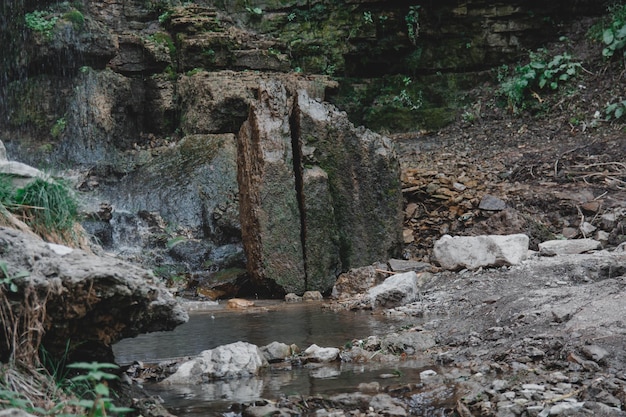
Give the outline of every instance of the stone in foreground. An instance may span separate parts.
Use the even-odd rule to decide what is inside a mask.
[[[219,379],[224,379],[253,376],[258,374],[261,369],[268,366],[268,362],[259,348],[255,345],[241,341],[234,343],[221,346],[201,352],[199,356],[189,361],[182,363],[176,372],[163,381],[164,384],[197,384],[208,380]]]
[[[365,298],[369,300],[372,308],[378,307],[391,308],[406,304],[414,300],[417,296],[419,287],[418,284],[418,275],[413,271],[394,275],[388,278],[380,284],[370,289],[366,294]]]
[[[466,268],[472,270],[482,267],[491,267],[515,265],[526,259],[529,245],[529,237],[523,234],[507,235],[461,236],[452,237],[446,234],[434,244],[433,255],[442,268],[449,270],[458,270]]]

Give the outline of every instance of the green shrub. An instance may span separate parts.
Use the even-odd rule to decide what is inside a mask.
[[[48,181],[37,179],[22,189],[16,190],[15,203],[19,205],[24,221],[37,233],[43,236],[55,234],[64,241],[69,243],[75,240],[73,232],[77,218],[77,202],[69,187],[65,183],[58,181]]]
[[[501,82],[501,91],[508,100],[509,106],[515,111],[525,107],[525,101],[534,89],[541,89],[548,88],[555,91],[562,84],[578,74],[578,72],[582,67],[580,62],[573,61],[571,55],[567,53],[557,55],[550,57],[547,49],[540,49],[535,52],[529,52],[530,63],[522,66],[520,65],[515,68],[515,72],[513,76],[504,78]]]
[[[604,45],[602,53],[605,58],[610,58],[617,52],[622,51],[626,45],[626,4],[621,4],[617,3],[608,7],[608,18],[602,20],[589,30],[589,36],[593,39],[601,41]],[[626,51],[621,53],[626,56]]]
[[[84,16],[79,10],[73,9],[63,14],[63,18],[73,24],[75,28],[80,29],[84,26],[85,20]]]
[[[50,13],[45,11],[35,11],[26,14],[25,17],[26,26],[33,31],[43,34],[46,38],[50,38],[52,36],[52,32],[58,20],[58,16],[54,16]]]
[[[605,109],[606,120],[617,119],[621,118],[626,112],[626,99],[621,101],[609,104]]]

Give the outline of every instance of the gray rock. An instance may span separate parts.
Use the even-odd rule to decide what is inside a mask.
[[[451,237],[447,234],[435,242],[433,253],[435,258],[443,268],[451,270],[468,269],[476,269],[480,267],[515,265],[526,259],[528,250],[529,238],[523,234],[508,235],[462,236]]]
[[[416,273],[412,271],[401,274],[394,275],[388,278],[380,284],[368,290],[365,297],[370,303],[373,308],[380,307],[391,308],[406,304],[417,298],[419,290],[418,287],[418,278]]]
[[[361,294],[383,281],[386,276],[381,273],[377,272],[375,266],[364,266],[366,267],[354,268],[340,275],[337,279],[332,291],[332,297],[338,299],[346,298]]]
[[[305,301],[318,301],[323,300],[323,298],[322,294],[318,291],[307,291],[303,294],[302,299]]]
[[[289,303],[301,302],[303,301],[303,297],[296,295],[298,294],[293,293],[289,293],[285,295],[285,301]]]
[[[207,380],[218,379],[224,379],[250,376],[257,375],[261,369],[268,366],[268,363],[261,351],[257,346],[244,342],[236,342],[231,344],[220,346],[214,349],[204,351],[197,357],[180,365],[175,373],[161,382],[164,384],[196,384]]]
[[[575,239],[571,240],[556,240],[546,241],[539,244],[539,254],[545,256],[550,256],[570,254],[579,254],[593,250],[601,249],[601,244],[599,241],[592,239]]]
[[[609,352],[603,348],[597,345],[588,345],[582,347],[581,351],[587,358],[600,363],[609,355]]]
[[[479,204],[479,209],[483,210],[492,211],[500,211],[506,209],[506,204],[503,200],[491,195],[488,194],[484,195]]]
[[[0,226],[0,238],[5,244],[1,258],[7,262],[9,274],[15,276],[26,271],[27,276],[14,280],[20,290],[17,294],[23,294],[23,289],[28,286],[34,288],[37,293],[47,294],[45,302],[47,330],[42,340],[43,347],[54,357],[60,358],[67,354],[79,356],[85,360],[113,361],[111,345],[122,339],[153,331],[170,330],[187,321],[188,315],[180,305],[151,272],[112,257],[99,257],[77,249],[61,255],[52,250],[47,243],[33,235]],[[66,352],[67,340],[82,340],[70,352]],[[7,354],[1,348],[0,356]]]
[[[7,156],[6,149],[2,141],[0,139],[0,162],[7,162],[8,160]]]
[[[336,360],[339,356],[340,351],[336,348],[332,347],[328,347],[324,348],[314,344],[310,346],[303,352],[306,360],[313,362],[330,362]]]
[[[292,356],[292,350],[290,346],[286,344],[274,341],[274,342],[260,348],[264,356],[268,362],[275,362],[283,360],[288,357]]]
[[[402,273],[412,271],[416,272],[427,271],[433,266],[428,263],[410,260],[394,259],[388,260],[388,264],[392,272]]]
[[[437,345],[434,334],[429,331],[405,331],[407,332],[396,333],[392,333],[383,337],[380,343],[381,349],[397,354],[405,353],[410,355],[425,351]]]
[[[23,410],[15,408],[10,408],[8,409],[0,410],[0,417],[35,417],[34,415],[30,414]]]
[[[394,398],[387,394],[382,394],[382,393],[373,396],[370,402],[370,406],[374,411],[390,417],[396,416],[401,417],[408,415],[405,404],[400,400]]]

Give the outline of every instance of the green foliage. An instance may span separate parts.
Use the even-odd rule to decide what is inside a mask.
[[[66,119],[64,117],[57,119],[57,120],[50,130],[50,132],[51,136],[55,139],[57,139],[61,136],[64,131],[66,127]]]
[[[174,60],[176,57],[176,47],[172,38],[169,33],[165,32],[157,32],[149,36],[149,39],[155,43],[167,47],[170,57]]]
[[[529,52],[530,63],[522,66],[518,65],[513,76],[507,77],[502,73],[498,74],[501,81],[501,91],[508,100],[509,106],[515,111],[525,107],[525,101],[528,97],[529,93],[536,89],[543,89],[547,87],[551,90],[556,90],[563,83],[576,76],[582,67],[580,62],[574,62],[571,55],[567,53],[560,54],[550,57],[547,49],[540,49],[535,52]]]
[[[171,10],[167,10],[159,15],[158,20],[161,25],[163,25],[167,24],[170,20],[173,13]]]
[[[58,20],[58,17],[51,14],[51,13],[44,11],[35,11],[26,14],[25,17],[26,26],[33,31],[43,34],[46,38],[50,38],[52,36],[52,32]]]
[[[80,29],[84,26],[85,20],[84,16],[79,10],[73,9],[63,14],[63,19],[67,20],[73,24],[75,28]]]
[[[14,293],[18,291],[18,288],[14,281],[16,279],[26,277],[30,274],[28,272],[22,271],[14,275],[10,275],[8,271],[8,265],[6,261],[0,260],[0,273],[2,273],[2,278],[0,278],[0,286],[3,286],[9,290],[9,291]]]
[[[613,25],[609,28],[604,31],[602,39],[606,47],[604,48],[602,53],[604,57],[609,58],[613,56],[616,53],[614,52],[623,50],[626,45],[626,22],[621,22]],[[626,55],[626,51],[624,51],[622,55]]]
[[[261,8],[257,7],[246,7],[246,10],[252,18],[259,18],[263,15],[263,11]]]
[[[373,21],[372,14],[370,11],[367,11],[363,12],[363,22],[366,24],[373,24]]]
[[[617,119],[621,118],[626,112],[626,100],[622,100],[614,103],[609,104],[605,109],[606,120]]]
[[[608,14],[607,18],[601,20],[590,28],[588,35],[590,38],[601,41],[605,46],[602,53],[605,58],[610,58],[617,52],[622,51],[626,45],[626,4],[614,3],[607,8]],[[626,55],[624,51],[622,55]]]
[[[417,5],[413,6],[410,6],[407,15],[405,16],[405,20],[407,27],[407,34],[409,39],[413,45],[416,45],[420,27],[419,22],[419,10],[421,6]]]
[[[77,217],[77,202],[69,187],[62,181],[47,181],[38,179],[21,189],[16,190],[15,203],[20,206],[26,223],[41,235],[55,233],[67,241],[73,239],[73,230]]]
[[[0,205],[6,206],[6,205],[14,203],[14,193],[10,178],[11,177],[5,174],[0,174]]]
[[[79,362],[68,365],[68,368],[87,371],[87,373],[71,378],[69,381],[74,392],[81,395],[81,399],[75,402],[74,404],[84,409],[86,415],[92,417],[103,417],[113,413],[122,414],[134,411],[132,408],[118,407],[114,405],[106,380],[113,380],[119,378],[114,374],[110,373],[105,370],[110,369],[116,369],[119,367],[114,364],[93,362],[89,363],[85,362]]]

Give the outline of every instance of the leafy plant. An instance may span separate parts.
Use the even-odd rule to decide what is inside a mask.
[[[117,413],[122,414],[134,411],[132,408],[120,407],[114,405],[109,388],[106,382],[108,380],[113,380],[119,378],[114,374],[110,373],[105,370],[110,369],[116,369],[119,367],[114,364],[93,362],[89,363],[85,362],[79,362],[68,365],[69,368],[87,371],[86,374],[76,376],[70,379],[70,381],[75,389],[80,389],[82,383],[86,384],[86,388],[81,399],[75,402],[75,405],[82,407],[86,413],[85,415],[91,417],[104,417],[111,413]]]
[[[409,39],[413,45],[416,45],[420,27],[419,20],[419,10],[421,6],[417,5],[413,6],[410,6],[407,15],[405,16],[405,20],[407,27],[407,34]]]
[[[43,34],[46,38],[50,38],[52,36],[52,32],[58,20],[58,17],[51,15],[51,13],[44,11],[33,11],[33,12],[25,14],[25,18],[26,26],[30,29],[36,32]]]
[[[621,118],[626,112],[626,100],[622,100],[614,103],[609,104],[605,109],[606,120],[617,119]]]
[[[0,285],[4,286],[12,292],[17,292],[18,288],[14,281],[16,279],[26,277],[30,274],[26,271],[22,271],[14,275],[10,275],[8,271],[8,265],[6,261],[0,260],[0,271],[2,274],[2,278],[0,278]]]
[[[610,58],[617,52],[623,50],[626,45],[626,4],[614,3],[607,8],[608,14],[608,19],[601,20],[590,28],[589,35],[592,39],[600,40],[605,46],[602,53],[605,58]],[[626,55],[625,51],[622,55]]]
[[[66,127],[66,120],[64,117],[57,119],[55,123],[50,130],[50,133],[52,137],[56,139],[60,137]]]
[[[509,105],[514,111],[524,107],[524,103],[529,93],[534,89],[543,89],[547,87],[552,90],[556,90],[562,82],[566,82],[576,75],[582,67],[580,62],[573,61],[571,55],[567,53],[560,54],[550,57],[546,49],[540,49],[535,52],[529,52],[530,62],[525,65],[516,67],[514,75],[510,77],[501,76],[501,91],[507,97]]]

